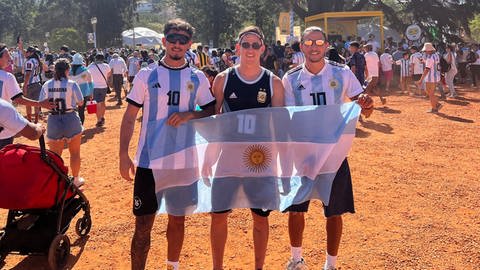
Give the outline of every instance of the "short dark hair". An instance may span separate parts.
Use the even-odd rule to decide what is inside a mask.
[[[351,42],[349,46],[352,46],[358,49],[359,47],[360,49],[360,44],[358,42],[354,41],[355,42]]]
[[[203,50],[203,46],[202,45],[198,45],[197,48],[198,52],[199,51]]]
[[[97,53],[95,56],[95,61],[103,61],[105,58],[103,54],[101,53]]]
[[[60,50],[62,50],[66,52],[70,51],[69,50],[69,47],[66,45],[64,45],[60,47]]]
[[[413,50],[418,51],[418,50],[417,46],[412,46],[411,45],[410,50]]]
[[[191,38],[192,38],[195,31],[194,27],[192,27],[189,23],[184,20],[177,18],[178,19],[173,19],[168,21],[164,26],[164,35],[167,35],[170,31],[174,30],[178,31],[182,31],[186,32],[189,36]]]
[[[307,28],[303,31],[303,32],[301,36],[301,41],[305,40],[304,39],[304,36],[311,32],[321,32],[325,40],[327,38],[326,34],[323,30],[323,29],[317,26],[311,26]]]
[[[70,68],[70,63],[68,59],[64,58],[61,58],[56,61],[55,62],[55,68],[54,79],[56,80],[60,80],[67,77],[66,71]]]
[[[291,47],[295,52],[299,52],[300,50],[300,42],[296,41],[292,43]]]
[[[238,43],[240,43],[244,36],[248,34],[253,34],[259,37],[263,44],[265,37],[264,39],[264,35],[262,31],[259,27],[255,26],[247,26],[240,31],[238,37]]]
[[[203,66],[201,70],[209,76],[216,77],[218,73],[214,68],[207,66]]]

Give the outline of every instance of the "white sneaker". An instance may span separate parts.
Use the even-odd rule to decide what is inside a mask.
[[[302,258],[300,261],[296,262],[292,259],[294,258],[290,258],[287,264],[286,269],[287,270],[308,270],[308,268],[304,259]]]
[[[80,186],[84,185],[85,181],[84,178],[80,177],[74,177],[74,185],[77,187],[82,187]]]
[[[321,268],[324,270],[337,270],[337,268],[332,266],[328,266],[328,267]]]

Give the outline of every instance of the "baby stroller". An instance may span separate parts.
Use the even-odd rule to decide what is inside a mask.
[[[9,145],[0,150],[0,208],[9,209],[6,226],[0,230],[0,264],[4,260],[7,254],[14,253],[25,255],[36,254],[47,255],[50,268],[55,269],[62,269],[66,265],[70,252],[70,241],[66,233],[73,218],[83,209],[84,215],[78,219],[75,226],[76,232],[80,237],[84,237],[90,232],[91,226],[90,205],[84,194],[73,183],[73,178],[67,175],[68,170],[60,156],[46,149],[43,135],[40,139],[40,148],[19,144]]]

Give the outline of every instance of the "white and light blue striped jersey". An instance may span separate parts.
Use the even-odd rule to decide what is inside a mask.
[[[341,104],[358,95],[363,92],[363,88],[351,70],[347,66],[326,60],[326,63],[323,69],[317,74],[313,74],[303,65],[293,69],[284,76],[282,81],[285,88],[285,106],[291,106],[320,105],[326,105]]]
[[[295,52],[292,56],[292,63],[295,64],[300,65],[304,63],[305,61],[305,57],[303,53],[304,52]]]
[[[87,69],[86,67],[82,66],[77,69],[75,75],[73,75],[73,69],[70,70],[69,78],[74,81],[78,84],[81,90],[83,96],[86,97],[92,95],[94,87],[93,80],[91,74]]]
[[[436,53],[432,53],[434,54],[428,55],[427,54],[423,57],[425,57],[425,68],[429,68],[429,73],[427,74],[425,78],[425,82],[434,83],[435,83],[439,82],[441,78],[441,74],[439,69],[438,67],[440,59],[440,56]]]
[[[3,70],[0,70],[0,98],[4,99],[6,101],[11,103],[13,99],[23,94],[13,74],[10,73]]]
[[[141,69],[134,79],[132,89],[127,97],[127,102],[132,105],[143,108],[143,114],[142,124],[138,146],[134,162],[139,167],[146,168],[150,168],[150,160],[167,152],[171,152],[173,148],[189,144],[190,141],[194,139],[195,132],[190,132],[184,129],[180,131],[173,127],[166,125],[166,122],[173,113],[178,112],[194,111],[196,105],[203,106],[211,103],[214,99],[209,89],[210,85],[207,78],[202,71],[191,67],[187,64],[179,68],[170,68],[161,63],[158,67]],[[176,144],[165,144],[157,141],[161,134],[169,130],[175,134]],[[181,160],[176,160],[181,166],[182,162],[191,163],[191,156],[186,156]],[[150,147],[153,145],[161,145],[161,147]]]
[[[408,59],[403,58],[401,59],[396,61],[396,65],[399,65],[400,67],[400,76],[402,77],[406,77],[410,76],[410,60]]]
[[[25,62],[25,56],[24,56],[22,51],[18,49],[14,52],[13,57],[14,65],[16,68],[20,68],[23,69]]]
[[[40,64],[38,60],[34,58],[31,58],[27,60],[25,64],[25,73],[27,72],[31,72],[31,74],[28,82],[25,83],[28,85],[35,83],[39,83],[41,81],[40,76]]]
[[[73,109],[77,108],[77,103],[83,101],[83,96],[81,92],[80,88],[76,82],[72,80],[68,80],[64,78],[60,80],[56,80],[52,79],[44,83],[40,95],[39,100],[43,100],[53,98],[56,103],[60,104],[58,109],[62,109],[66,110]]]

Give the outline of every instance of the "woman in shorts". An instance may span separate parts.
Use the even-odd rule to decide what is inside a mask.
[[[61,156],[66,141],[70,154],[70,165],[74,179],[74,185],[79,186],[84,185],[84,179],[79,177],[80,163],[81,162],[80,155],[81,136],[83,129],[77,110],[78,106],[83,106],[83,96],[79,86],[76,82],[68,79],[70,65],[68,60],[63,58],[55,61],[55,71],[54,78],[48,81],[44,84],[40,93],[40,100],[48,99],[54,102],[57,107],[49,111],[47,126],[47,134],[49,149]]]

